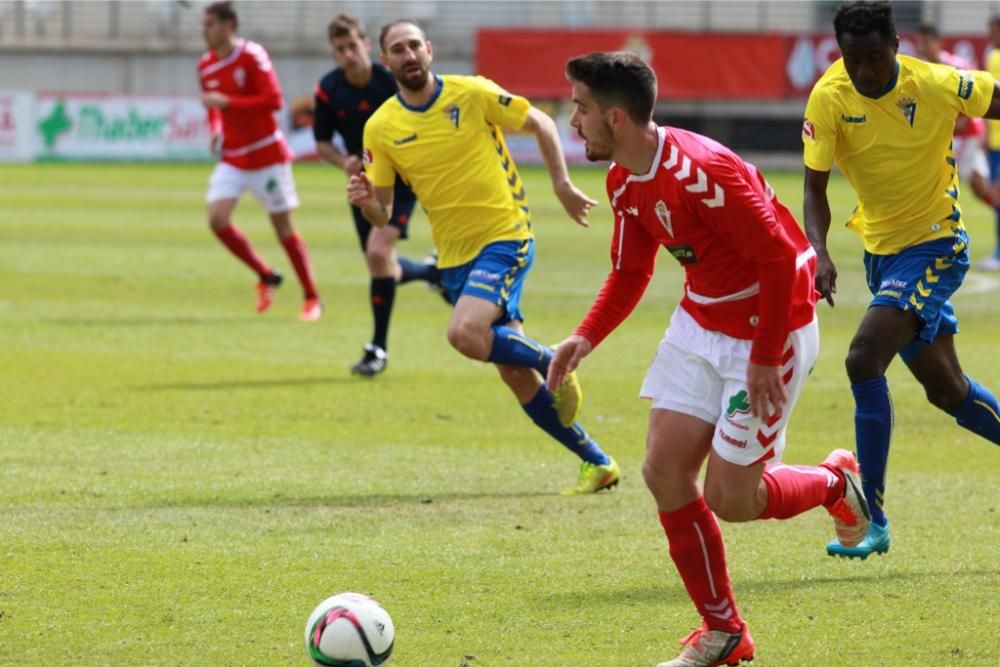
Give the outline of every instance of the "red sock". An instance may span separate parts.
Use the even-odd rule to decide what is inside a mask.
[[[841,475],[824,466],[797,466],[777,464],[768,467],[763,474],[762,479],[768,490],[768,503],[759,519],[788,519],[820,505],[826,506],[832,504],[844,494],[844,480]]]
[[[239,259],[257,273],[261,280],[271,274],[270,268],[261,256],[257,254],[249,240],[240,229],[231,224],[224,228],[214,231],[219,240]]]
[[[743,623],[734,599],[726,565],[725,548],[717,520],[705,502],[703,496],[689,504],[673,512],[660,512],[660,521],[668,539],[670,555],[693,602],[709,628],[730,633],[739,631]]]
[[[317,292],[307,249],[298,233],[294,233],[281,241],[304,290],[305,298],[317,298]]]

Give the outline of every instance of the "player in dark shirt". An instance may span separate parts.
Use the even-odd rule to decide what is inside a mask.
[[[348,176],[359,174],[363,168],[361,155],[364,124],[377,108],[397,91],[394,76],[383,66],[370,59],[370,41],[362,24],[350,15],[338,14],[328,27],[331,50],[338,67],[324,76],[316,87],[314,134],[320,156],[329,163],[343,169]],[[385,370],[388,356],[388,328],[397,285],[415,280],[423,280],[434,286],[440,285],[434,254],[422,263],[395,254],[395,245],[398,239],[407,238],[409,220],[416,201],[411,190],[397,177],[392,218],[387,226],[381,229],[372,228],[357,207],[351,207],[355,225],[371,278],[370,291],[374,325],[373,340],[364,346],[364,357],[351,368],[353,373],[369,378]],[[342,137],[347,153],[341,152],[332,142],[335,132]]]

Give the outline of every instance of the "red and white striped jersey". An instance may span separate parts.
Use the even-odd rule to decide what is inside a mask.
[[[210,50],[203,55],[198,64],[201,87],[204,92],[221,92],[227,96],[229,105],[224,109],[209,109],[209,120],[213,133],[221,132],[223,136],[221,160],[237,168],[251,170],[290,161],[292,156],[273,114],[282,107],[283,101],[279,84],[266,50],[259,44],[239,38],[232,53],[222,58]]]
[[[658,149],[648,173],[634,174],[614,163],[607,177],[607,190],[616,221],[611,246],[612,270],[598,299],[577,331],[595,345],[631,313],[652,275],[659,247],[664,247],[685,269],[685,292],[680,305],[703,327],[739,339],[753,340],[751,360],[756,363],[778,366],[789,331],[810,323],[815,315],[815,253],[791,213],[777,199],[759,170],[710,138],[674,128],[660,127]]]

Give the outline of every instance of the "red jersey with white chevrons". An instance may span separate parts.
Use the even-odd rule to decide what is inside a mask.
[[[789,331],[809,324],[815,317],[816,294],[814,289],[815,253],[793,216],[778,200],[760,172],[724,146],[704,136],[674,128],[659,127],[657,153],[647,174],[634,174],[614,163],[607,177],[607,189],[616,222],[610,251],[613,267],[597,300],[577,331],[595,345],[631,313],[652,275],[658,250],[662,246],[685,268],[685,292],[680,304],[702,327],[739,339],[753,340],[751,362],[768,365],[779,365]]]
[[[283,106],[281,90],[269,56],[262,46],[252,41],[238,39],[232,52],[221,59],[212,49],[202,56],[198,65],[201,87],[204,92],[221,92],[227,96],[229,105],[224,109],[210,109],[208,116],[213,132],[223,132],[222,161],[241,169],[252,170],[290,161],[293,157],[273,115]]]

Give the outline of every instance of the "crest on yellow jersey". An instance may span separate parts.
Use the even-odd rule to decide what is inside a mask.
[[[912,128],[914,123],[916,107],[917,103],[915,99],[911,97],[902,97],[896,101],[896,105],[900,110]]]
[[[443,111],[447,115],[452,123],[456,129],[459,127],[459,123],[460,111],[458,106],[454,104],[450,104],[445,107]]]

